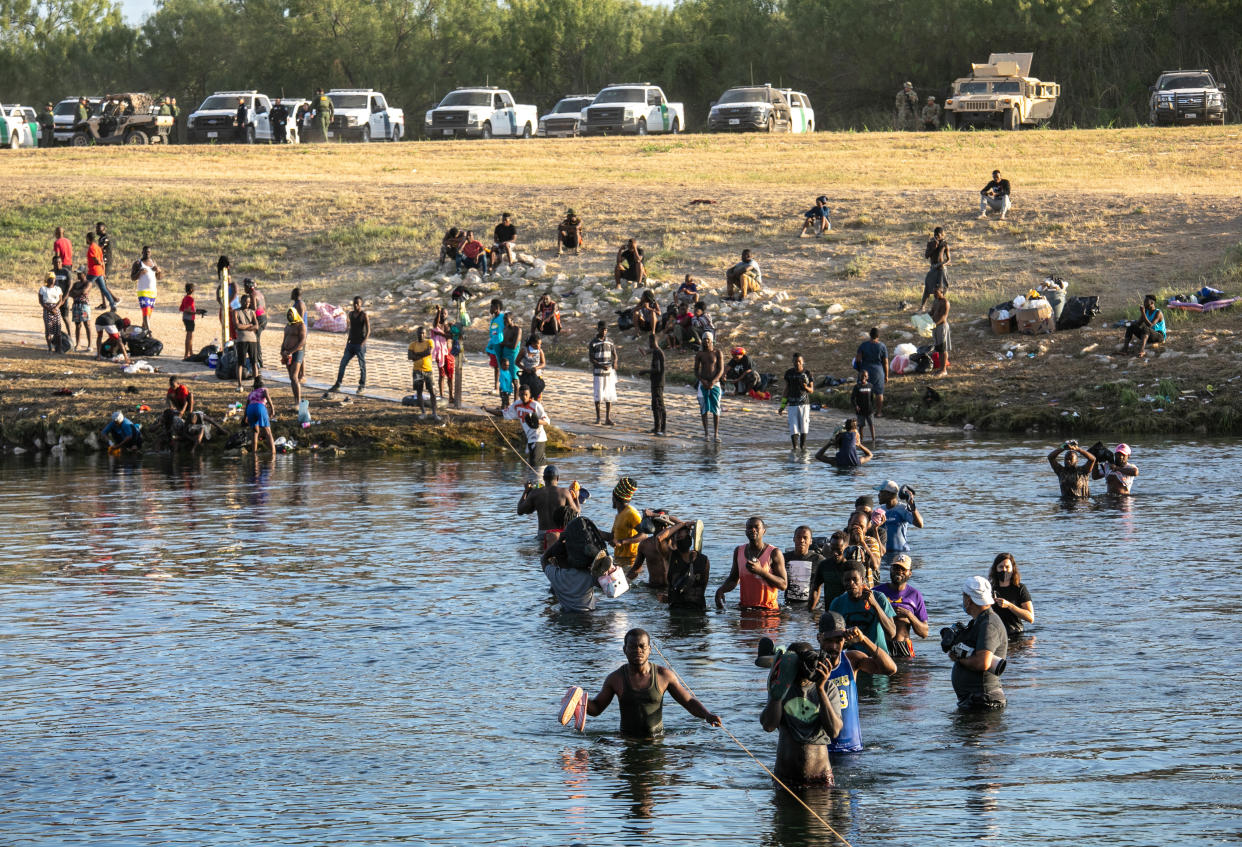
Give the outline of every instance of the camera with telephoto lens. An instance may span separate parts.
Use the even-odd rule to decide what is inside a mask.
[[[1115,455],[1111,449],[1106,446],[1101,442],[1098,441],[1086,450],[1094,457],[1098,463],[1109,464],[1113,464],[1115,460]]]
[[[952,647],[963,642],[965,638],[968,626],[960,622],[955,622],[952,626],[942,628],[940,631],[942,652],[949,653]]]

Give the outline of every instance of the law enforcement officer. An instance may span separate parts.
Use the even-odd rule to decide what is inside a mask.
[[[248,108],[244,98],[239,98],[235,118],[235,123],[236,139],[238,143],[249,143],[248,130],[248,126],[250,118]]]
[[[901,131],[914,128],[915,115],[918,109],[918,98],[911,82],[906,81],[895,97],[895,113],[894,130]]]
[[[271,124],[273,140],[274,143],[287,143],[287,131],[288,109],[283,105],[282,100],[278,98],[270,110],[269,117]]]
[[[926,103],[923,107],[921,113],[922,128],[926,131],[935,131],[939,129],[940,125],[940,111],[934,96],[929,96]]]
[[[323,88],[317,89],[317,98],[315,107],[318,130],[322,141],[328,141],[328,133],[334,114],[334,108],[331,99],[325,94]]]
[[[54,146],[54,127],[53,104],[47,103],[44,110],[38,115],[38,123],[40,130],[39,146],[47,148]]]
[[[90,111],[86,97],[80,97],[75,115],[75,124],[82,123],[88,120],[90,115]]]
[[[174,128],[169,138],[177,143],[183,143],[184,139],[183,132],[184,126],[181,120],[181,110],[178,105],[175,97],[169,97],[170,110],[174,120]]]

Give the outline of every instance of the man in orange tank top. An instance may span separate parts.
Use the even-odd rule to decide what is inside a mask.
[[[779,612],[779,592],[787,588],[787,577],[783,553],[780,549],[764,543],[763,539],[766,527],[761,517],[751,516],[746,525],[747,544],[738,546],[734,551],[730,573],[725,581],[717,590],[715,600],[718,609],[724,609],[724,596],[740,584],[740,608]]]

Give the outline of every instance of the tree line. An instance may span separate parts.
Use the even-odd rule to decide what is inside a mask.
[[[0,0],[0,100],[36,105],[68,96],[134,90],[175,96],[186,112],[214,90],[257,89],[274,96],[308,96],[318,87],[375,87],[408,113],[410,131],[422,127],[421,113],[455,86],[491,83],[545,109],[566,93],[591,93],[611,82],[649,80],[686,105],[688,129],[701,128],[711,102],[732,85],[769,82],[808,93],[822,128],[884,128],[890,125],[895,92],[908,79],[920,93],[942,100],[954,80],[993,52],[1034,51],[1033,76],[1062,84],[1054,126],[1133,125],[1147,118],[1148,88],[1162,69],[1209,68],[1228,86],[1230,120],[1237,120],[1242,81],[1242,0],[680,0],[668,6],[630,0],[165,0],[139,25],[129,25],[114,0]]]

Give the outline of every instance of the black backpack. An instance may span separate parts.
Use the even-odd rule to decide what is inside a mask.
[[[229,344],[219,355],[215,372],[218,379],[225,380],[235,380],[237,377],[237,364],[235,348]]]
[[[625,331],[632,329],[634,327],[632,309],[626,309],[624,310],[617,310],[618,322],[617,320],[618,330]]]
[[[163,348],[163,344],[152,336],[149,331],[144,330],[142,333],[125,340],[126,347],[131,356],[155,357],[159,355]]]
[[[568,567],[581,570],[589,570],[598,553],[607,549],[607,543],[601,531],[589,518],[578,516],[568,523],[560,537],[566,547]]]

